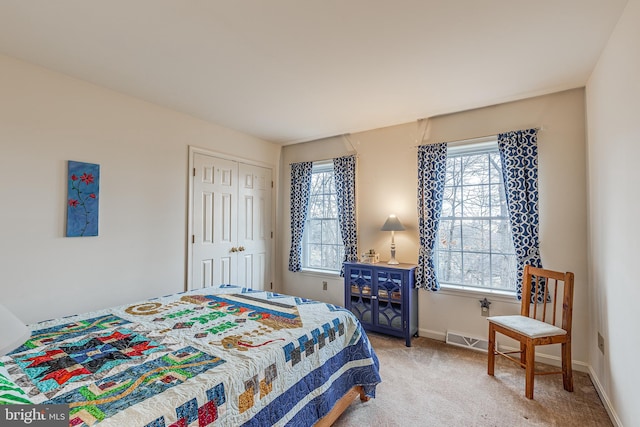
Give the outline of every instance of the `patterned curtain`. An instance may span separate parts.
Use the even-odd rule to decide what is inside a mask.
[[[542,267],[539,249],[538,180],[537,129],[529,129],[498,134],[498,144],[502,166],[502,170],[514,246],[517,258],[517,277],[516,288],[518,301],[522,299],[523,270],[525,265],[529,264],[535,267]],[[544,292],[544,283],[539,290],[538,296],[531,295],[532,302],[536,300],[542,303]]]
[[[349,262],[358,261],[357,235],[355,201],[355,183],[356,157],[353,155],[333,159],[334,173],[336,188],[339,225],[345,253],[344,260]],[[344,264],[341,270],[341,276],[344,276]]]
[[[441,144],[424,145],[418,146],[418,211],[420,242],[418,265],[416,271],[416,286],[425,289],[435,291],[439,290],[440,286],[437,278],[433,255],[435,249],[437,232],[441,213],[446,170],[447,148],[446,142]]]
[[[296,272],[301,271],[302,237],[303,239],[304,228],[307,217],[310,194],[312,169],[312,162],[291,163],[291,179],[290,202],[291,224],[291,246],[289,258],[289,271]]]

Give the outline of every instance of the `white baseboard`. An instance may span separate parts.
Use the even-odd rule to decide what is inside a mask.
[[[605,392],[599,379],[593,370],[591,366],[589,366],[589,374],[597,392],[600,397],[612,423],[617,427],[623,427],[623,425],[612,405],[610,400]]]
[[[444,342],[446,341],[446,333],[444,332],[435,331],[424,329],[419,329],[418,334],[419,336],[428,338]]]
[[[536,352],[536,360],[553,366],[561,366],[561,361],[560,357],[539,352]],[[443,332],[425,329],[419,329],[419,336],[445,342],[447,333]],[[581,372],[590,373],[590,366],[584,362],[573,360],[572,365],[573,369]],[[498,340],[498,344],[502,350],[511,351],[520,350],[509,346],[500,345]]]
[[[561,367],[562,363],[560,356],[551,355],[540,352],[536,352],[535,357],[536,362],[541,362],[553,366]],[[586,363],[581,361],[572,360],[572,368],[577,371],[586,373],[590,373],[591,366]],[[501,351],[517,351],[520,349],[512,347],[498,344]]]

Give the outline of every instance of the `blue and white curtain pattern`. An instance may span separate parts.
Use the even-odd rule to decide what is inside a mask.
[[[446,142],[441,144],[422,145],[418,147],[418,212],[420,243],[418,262],[416,273],[416,287],[437,291],[440,287],[437,277],[433,257],[435,249],[438,227],[441,214],[446,170],[447,148]]]
[[[535,267],[542,267],[539,249],[538,179],[537,129],[529,129],[498,134],[498,144],[501,161],[504,184],[514,246],[517,258],[517,276],[516,289],[518,301],[522,299],[523,270],[525,265],[529,264]],[[532,302],[536,300],[542,303],[544,292],[544,284],[540,288],[537,296],[531,295]]]
[[[302,242],[305,224],[307,219],[311,185],[312,166],[312,162],[291,163],[291,178],[290,201],[291,225],[291,246],[289,258],[289,271],[296,272],[301,271],[302,267],[301,257],[302,251]]]
[[[355,197],[356,157],[353,155],[333,159],[335,183],[336,187],[338,214],[340,231],[344,247],[344,261],[351,262],[358,261],[357,235]],[[341,270],[341,276],[344,276],[344,264]]]

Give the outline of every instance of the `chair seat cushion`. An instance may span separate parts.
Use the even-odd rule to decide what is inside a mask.
[[[496,316],[487,318],[488,321],[532,338],[536,338],[548,336],[566,335],[566,331],[561,328],[555,326],[535,319],[519,315],[510,315],[508,316]]]

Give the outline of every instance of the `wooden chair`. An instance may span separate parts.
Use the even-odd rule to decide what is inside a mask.
[[[563,388],[569,392],[573,392],[573,379],[571,361],[571,335],[574,274],[570,272],[563,273],[534,267],[527,265],[524,269],[521,312],[519,315],[489,317],[488,374],[494,376],[495,355],[501,355],[521,365],[525,370],[525,394],[527,398],[533,399],[534,384],[534,375],[563,374]],[[535,372],[535,346],[561,343],[562,370],[551,372]],[[520,345],[520,351],[502,352],[496,349],[496,331],[518,341]],[[542,302],[531,304],[529,296],[532,288],[538,296],[543,282],[545,284]],[[557,305],[559,288],[564,288],[561,298],[562,307]],[[519,360],[508,354],[520,353]]]

